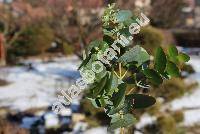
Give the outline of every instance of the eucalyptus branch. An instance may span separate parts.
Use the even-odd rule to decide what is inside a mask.
[[[104,108],[108,116],[112,118],[110,124],[109,129],[115,129],[120,128],[120,133],[124,134],[124,128],[135,124],[136,120],[131,111],[134,109],[145,108],[152,106],[156,103],[156,99],[152,96],[140,93],[133,93],[133,90],[138,87],[145,88],[149,88],[151,84],[158,86],[162,84],[164,80],[169,79],[172,77],[180,77],[179,64],[180,63],[188,62],[190,58],[186,54],[179,52],[175,46],[169,46],[167,53],[160,47],[157,48],[156,53],[154,57],[154,66],[152,67],[149,62],[150,60],[150,55],[141,45],[137,45],[130,49],[130,44],[129,40],[131,34],[136,34],[140,31],[140,27],[148,25],[149,20],[142,12],[140,18],[135,19],[135,15],[133,15],[131,11],[125,10],[120,10],[115,7],[115,4],[111,4],[106,8],[103,17],[102,15],[103,31],[104,36],[103,40],[96,40],[90,43],[87,50],[86,49],[87,57],[83,61],[79,68],[79,69],[84,70],[93,74],[93,79],[94,83],[90,84],[92,88],[89,88],[87,96],[95,107]],[[127,86],[130,84],[134,84],[134,86],[127,94]],[[94,65],[97,65],[97,61],[101,69],[96,71],[95,72]],[[122,68],[127,67],[126,73],[122,74]],[[102,51],[103,55],[101,56],[98,55],[98,51]],[[121,49],[128,51],[121,53],[120,52]],[[109,66],[109,61],[112,62],[113,66]],[[129,32],[124,32],[127,28]],[[115,38],[117,34],[117,44]],[[127,76],[128,71],[130,75]],[[116,55],[118,51],[119,55]],[[103,57],[109,57],[106,59]],[[129,23],[134,22],[136,23]],[[124,47],[125,49],[121,48]]]

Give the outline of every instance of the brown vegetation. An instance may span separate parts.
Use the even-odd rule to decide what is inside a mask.
[[[28,134],[28,131],[19,127],[18,125],[14,124],[13,124],[9,122],[4,119],[0,119],[0,134]]]

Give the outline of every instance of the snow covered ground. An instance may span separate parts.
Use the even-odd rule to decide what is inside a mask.
[[[28,71],[27,67],[9,67],[0,69],[0,78],[6,80],[11,83],[6,86],[0,87],[0,107],[6,107],[17,110],[21,111],[26,110],[32,108],[36,108],[45,107],[51,105],[56,98],[56,93],[60,91],[61,89],[65,89],[72,85],[75,79],[79,78],[79,74],[77,68],[80,63],[77,57],[73,56],[68,58],[55,58],[53,62],[43,63],[39,60],[33,60],[25,61],[25,63],[32,63],[34,70]]]
[[[173,110],[183,109],[187,109],[185,110],[184,111],[185,119],[184,124],[188,126],[188,125],[192,125],[196,123],[200,123],[200,89],[200,56],[192,56],[190,61],[189,62],[194,68],[196,72],[196,73],[190,76],[186,81],[194,81],[194,80],[198,82],[199,84],[197,88],[191,94],[187,94],[181,98],[174,100],[171,105]]]
[[[17,110],[21,111],[26,110],[32,108],[37,108],[49,106],[54,102],[57,97],[56,95],[61,89],[65,89],[72,85],[73,82],[80,76],[77,70],[77,68],[80,63],[77,57],[73,56],[68,58],[55,58],[53,62],[43,63],[39,60],[33,60],[25,61],[25,63],[32,63],[35,70],[28,71],[27,67],[9,67],[0,69],[0,78],[5,79],[11,83],[6,86],[0,87],[0,107],[6,107]],[[174,100],[171,104],[172,110],[185,109],[189,109],[184,111],[185,117],[184,125],[191,125],[195,123],[200,123],[200,86],[190,94],[187,94],[181,98]],[[187,81],[191,81],[196,80],[200,83],[200,57],[192,56],[189,63],[193,66],[196,71],[196,73],[190,76]],[[145,122],[145,120],[142,121]]]
[[[184,120],[183,125],[187,126],[191,126],[196,124],[200,124],[200,86],[200,56],[191,56],[191,60],[189,62],[190,65],[192,65],[196,72],[197,73],[193,74],[186,79],[186,82],[192,82],[196,81],[199,83],[198,88],[192,91],[194,92],[186,94],[182,97],[174,100],[174,101],[171,102],[170,106],[172,110],[184,110]],[[155,117],[152,117],[146,114],[144,114],[141,118],[141,119],[136,125],[137,128],[141,128],[148,124],[152,124],[156,119]]]

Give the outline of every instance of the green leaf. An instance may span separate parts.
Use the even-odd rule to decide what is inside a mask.
[[[112,96],[113,100],[113,103],[115,107],[119,107],[118,106],[121,102],[121,100],[122,102],[125,96],[126,86],[126,84],[124,83],[120,84],[118,87],[119,91],[117,93],[113,94],[113,98]]]
[[[107,113],[109,115],[113,115],[117,113],[125,107],[124,100],[125,102],[125,96],[123,99],[118,106],[119,107],[109,106],[109,109]]]
[[[123,115],[123,117],[120,117],[120,115],[116,115],[112,117],[111,124],[109,128],[111,130],[113,130],[119,128],[125,127],[129,127],[135,124],[136,122],[136,120],[132,114],[127,114]]]
[[[92,104],[95,108],[105,107],[106,105],[107,102],[108,104],[108,99],[107,99],[102,96],[95,99],[89,98],[88,98]]]
[[[98,101],[100,105],[100,107],[105,107],[106,105],[106,101],[103,97],[102,95],[99,99],[98,97]]]
[[[100,50],[103,52],[108,48],[109,48],[108,44],[104,41],[98,40],[94,40],[96,41],[93,41],[88,45],[87,50],[87,54],[90,54],[92,49],[93,49],[93,48],[97,50],[97,51]]]
[[[108,84],[108,88],[117,88],[118,86],[118,79],[116,75],[114,73],[114,69],[111,73]]]
[[[145,108],[149,107],[155,104],[156,103],[156,99],[154,97],[146,95],[140,94],[130,94],[132,95],[127,95],[126,97],[126,101],[128,104],[129,105],[134,109],[138,109]]]
[[[116,75],[115,76],[114,71],[112,71],[110,77],[107,81],[105,88],[106,91],[108,95],[112,95],[117,87],[118,87],[118,79]]]
[[[135,61],[138,63],[138,66],[142,65],[142,64],[150,59],[150,57],[148,53],[147,53],[145,49],[144,49],[138,45],[132,48],[128,51],[123,54],[119,59],[120,63],[121,62],[127,63]]]
[[[92,54],[89,54],[88,58],[87,56],[86,59],[82,61],[82,62],[78,68],[78,70],[79,70],[89,62]]]
[[[97,84],[92,90],[93,98],[96,98],[102,91],[103,90],[107,80],[107,75],[98,83]]]
[[[166,72],[165,72],[161,74],[164,79],[170,79],[170,77],[168,73]]]
[[[132,16],[132,17],[123,22],[126,27],[128,27],[133,23],[137,23],[136,19],[138,18],[136,16]]]
[[[112,83],[114,72],[115,71],[112,71],[108,79],[105,87],[105,91],[108,93],[110,91]]]
[[[87,70],[92,70],[92,66],[94,62],[98,60],[97,57],[97,55],[96,54],[92,54],[90,60],[88,61],[86,65],[83,65],[85,66],[81,68],[83,68],[82,72],[86,71]],[[100,82],[103,77],[107,74],[106,68],[107,67],[103,66],[103,71],[102,71],[99,73],[95,73],[95,82]]]
[[[155,59],[155,63],[154,67],[159,73],[163,73],[166,67],[167,59],[165,54],[162,48],[160,47],[158,47],[156,51]]]
[[[108,45],[112,45],[115,40],[110,36],[106,35],[103,36],[103,41],[105,41]]]
[[[182,62],[187,62],[191,59],[190,58],[187,54],[183,53],[179,53],[178,58],[179,61]]]
[[[100,105],[99,104],[101,103],[97,102],[97,99],[88,98],[92,104],[95,108],[100,108]]]
[[[124,28],[122,29],[118,32],[122,35],[123,35],[128,38],[129,37],[133,35],[129,32],[129,28]]]
[[[177,64],[172,63],[174,62],[168,61],[167,64],[166,71],[170,76],[175,77],[179,77],[180,75],[179,68],[175,65]]]
[[[162,83],[163,81],[161,77],[155,70],[151,69],[144,69],[143,72],[144,74],[153,84],[158,85]]]
[[[118,22],[123,22],[129,19],[129,17],[130,19],[132,15],[131,11],[127,10],[120,10],[117,14],[116,18]]]
[[[168,53],[170,57],[174,57],[178,56],[178,51],[176,47],[177,46],[171,45],[168,49]]]

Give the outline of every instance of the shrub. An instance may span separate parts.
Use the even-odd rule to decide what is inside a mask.
[[[183,111],[179,111],[181,110],[172,112],[172,116],[175,120],[178,124],[179,123],[183,121],[184,120],[184,116]]]
[[[141,46],[143,46],[150,54],[154,54],[155,51],[157,47],[160,47],[158,46],[162,45],[164,38],[164,37],[163,33],[159,30],[153,27],[149,26],[150,27],[145,27],[141,29],[140,33],[135,36],[136,37],[135,40],[136,44],[141,44]]]
[[[170,80],[166,81],[161,85],[157,88],[154,89],[153,92],[155,95],[155,96],[159,97],[163,97],[164,98],[166,102],[170,101],[176,98],[181,96],[185,93],[187,85],[186,87],[186,85],[182,79],[178,78],[173,78]]]
[[[40,25],[35,25],[27,27],[23,32],[19,39],[17,39],[15,43],[13,45],[10,51],[10,53],[15,55],[16,56],[26,56],[39,54],[43,53],[50,47],[52,42],[54,38],[54,34],[53,32],[48,25],[42,24]]]
[[[9,122],[5,119],[0,118],[0,134],[28,134],[30,133],[26,130],[21,128],[15,124],[13,124]]]
[[[158,128],[159,128],[159,132],[162,134],[176,134],[176,123],[173,117],[167,114],[165,115],[160,116],[157,120]]]
[[[0,79],[0,86],[4,86],[10,83],[7,82],[7,81]]]
[[[70,45],[66,43],[63,43],[64,54],[67,55],[72,55],[74,52],[74,48],[75,50],[74,46]]]

